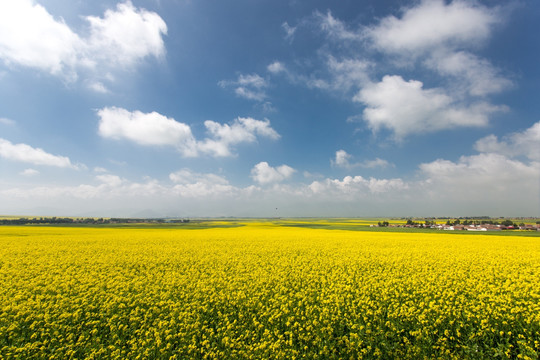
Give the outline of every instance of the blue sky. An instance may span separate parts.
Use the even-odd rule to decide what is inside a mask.
[[[510,1],[375,1],[242,1],[136,0],[130,1],[0,0],[0,214],[99,216],[540,216],[540,52],[539,31],[540,5],[534,0]]]

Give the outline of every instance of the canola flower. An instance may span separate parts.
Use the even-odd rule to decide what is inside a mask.
[[[531,237],[412,233],[362,232],[283,227],[267,223],[250,222],[241,227],[192,230],[180,228],[160,229],[37,227],[0,227],[0,359],[403,359],[470,359],[503,358],[537,359],[540,352],[540,237]]]

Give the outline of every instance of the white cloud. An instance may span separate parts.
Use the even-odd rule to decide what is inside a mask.
[[[513,86],[512,81],[501,76],[500,71],[493,67],[490,62],[467,52],[462,51],[451,53],[443,51],[434,54],[425,62],[427,66],[438,71],[441,75],[455,77],[471,96],[483,96],[500,92]]]
[[[96,167],[92,170],[95,172],[100,173],[104,173],[108,172],[108,170],[102,167]]]
[[[68,157],[55,155],[50,154],[39,148],[34,148],[26,144],[12,144],[10,141],[0,138],[0,156],[9,160],[30,163],[37,165],[55,166],[57,167],[78,169],[79,165],[73,165]]]
[[[130,68],[140,60],[148,56],[161,57],[165,51],[162,36],[168,32],[165,22],[155,13],[135,8],[130,1],[118,4],[116,10],[107,10],[103,18],[91,16],[85,18],[89,25],[89,36],[85,38],[78,35],[60,18],[56,19],[42,6],[32,0],[0,1],[0,58],[9,65],[17,65],[39,69],[72,80],[76,79],[80,71],[94,69],[102,72],[104,68]],[[94,90],[103,91],[103,87],[93,86]],[[94,72],[93,76],[102,76]]]
[[[511,157],[520,156],[525,156],[532,160],[540,161],[540,122],[534,123],[534,125],[522,132],[512,133],[502,138],[505,140],[499,141],[496,135],[490,135],[479,140],[475,144],[475,149],[480,152],[489,153],[496,153]]]
[[[196,143],[189,126],[166,117],[156,112],[144,113],[137,111],[131,112],[122,108],[110,107],[100,109],[97,113],[100,118],[99,125],[99,134],[103,137],[115,139],[127,139],[141,145],[152,146],[162,146],[167,145],[177,147],[184,156],[192,156],[196,155]]]
[[[478,5],[471,1],[455,0],[447,4],[442,0],[424,0],[418,6],[405,9],[401,17],[390,16],[385,18],[377,25],[366,30],[368,35],[372,40],[375,46],[382,51],[393,53],[402,53],[413,56],[420,56],[423,51],[435,48],[452,48],[458,46],[473,46],[488,38],[494,25],[501,21],[496,9],[491,9]]]
[[[470,106],[465,106],[458,103],[441,88],[424,89],[422,82],[414,80],[406,81],[400,76],[384,76],[381,82],[371,84],[365,87],[354,97],[354,101],[363,103],[366,107],[363,112],[363,118],[374,132],[384,127],[393,131],[396,139],[401,139],[408,135],[416,133],[424,133],[459,127],[477,127],[487,125],[489,120],[488,115],[493,112],[505,110],[505,107],[499,107],[484,103],[477,103]]]
[[[251,118],[243,118],[239,117],[231,124],[222,124],[209,120],[205,121],[205,126],[211,136],[203,141],[198,142],[197,146],[200,151],[206,153],[219,157],[224,156],[229,156],[233,155],[231,147],[237,144],[244,143],[251,143],[256,141],[257,135],[269,138],[274,140],[279,139],[280,135],[270,126],[270,120],[258,120]]]
[[[115,11],[109,9],[105,13],[103,18],[91,16],[85,17],[91,26],[91,34],[87,42],[93,60],[98,59],[113,63],[119,66],[131,66],[139,60],[147,56],[161,57],[166,53],[162,35],[167,33],[167,27],[164,21],[158,14],[142,9],[136,9],[130,1],[123,3],[119,3]]]
[[[16,1],[0,1],[0,56],[8,65],[13,64],[36,68],[47,71],[53,74],[59,74],[72,67],[78,62],[79,52],[84,48],[81,40],[65,23],[62,19],[54,19],[43,6],[37,4],[32,0],[20,0]]]
[[[335,156],[335,160],[331,161],[332,165],[339,167],[348,168],[352,165],[350,165],[350,159],[353,157],[344,150],[337,150]]]
[[[209,120],[204,123],[210,136],[202,141],[198,141],[194,138],[189,125],[178,122],[172,118],[168,118],[156,112],[144,113],[137,111],[131,112],[121,108],[111,107],[99,110],[97,114],[100,118],[99,127],[99,134],[103,137],[115,139],[126,139],[141,145],[152,146],[175,146],[183,156],[192,157],[205,153],[214,156],[220,157],[233,155],[232,147],[241,143],[252,143],[256,141],[258,136],[266,137],[275,140],[281,136],[271,127],[269,120],[258,120],[251,118],[238,118],[231,124],[222,124]]]
[[[250,75],[239,74],[237,81],[227,81],[223,80],[217,83],[223,88],[233,87],[236,95],[250,100],[263,101],[267,96],[264,90],[268,85],[267,81],[258,74],[248,74]]]
[[[271,73],[276,74],[286,71],[285,67],[282,62],[276,61],[267,66],[267,70]]]
[[[21,175],[31,177],[31,176],[35,176],[39,174],[39,171],[31,168],[27,168],[29,169],[26,169],[20,173]]]
[[[291,177],[296,170],[286,165],[282,165],[277,167],[272,167],[266,162],[260,162],[254,166],[254,167],[251,171],[251,175],[252,179],[260,184],[266,184],[280,182],[286,179]]]
[[[406,59],[424,58],[423,65],[430,69],[434,70],[444,77],[449,77],[455,80],[455,86],[473,96],[484,96],[502,91],[512,86],[513,82],[502,76],[499,71],[489,61],[464,50],[474,48],[486,41],[490,36],[494,26],[502,22],[500,8],[487,8],[470,1],[456,0],[447,4],[442,0],[424,0],[419,4],[404,10],[401,18],[390,16],[382,19],[379,24],[367,29],[366,33],[375,47],[383,52],[397,55],[406,60],[404,64],[409,64]]]

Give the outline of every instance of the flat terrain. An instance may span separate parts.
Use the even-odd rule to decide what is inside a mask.
[[[447,232],[426,230],[403,232],[377,229],[349,220],[275,220],[269,221],[205,221],[174,225],[130,225],[111,227],[0,226],[0,358],[105,359],[111,358],[196,359],[256,358],[261,359],[455,358],[464,359],[509,358],[538,358],[540,347],[540,238],[531,232],[488,233]]]

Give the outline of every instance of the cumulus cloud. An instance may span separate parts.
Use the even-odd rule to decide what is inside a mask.
[[[413,59],[420,57],[427,59],[422,64],[435,71],[444,77],[452,77],[469,95],[478,96],[483,96],[501,91],[512,86],[512,81],[504,77],[488,60],[480,58],[465,49],[473,49],[487,40],[490,36],[495,25],[502,22],[501,12],[499,8],[489,8],[467,1],[456,0],[447,4],[441,0],[425,0],[416,6],[405,9],[401,18],[390,16],[382,19],[380,23],[366,30],[368,36],[376,48],[383,52]]]
[[[348,168],[352,165],[350,165],[350,159],[353,157],[344,150],[337,150],[335,154],[335,159],[331,162],[333,166]]]
[[[424,89],[422,82],[415,80],[406,81],[399,75],[390,76],[386,75],[380,83],[373,83],[360,90],[353,100],[362,103],[366,106],[363,112],[363,117],[373,131],[377,131],[382,128],[387,128],[393,131],[396,139],[401,139],[408,135],[419,132],[424,133],[459,127],[478,127],[487,125],[489,121],[489,114],[496,111],[503,111],[504,107],[496,106],[481,102],[469,106],[461,105],[441,88]]]
[[[79,71],[109,68],[129,68],[147,56],[161,57],[164,53],[165,48],[162,36],[167,33],[167,26],[160,16],[155,13],[135,8],[130,1],[118,4],[115,10],[107,9],[103,17],[89,16],[85,18],[89,25],[89,34],[86,38],[76,33],[60,18],[55,18],[43,6],[36,4],[34,0],[0,1],[0,58],[9,65],[16,65],[38,69],[72,80],[78,77]],[[94,90],[103,91],[104,86],[93,86]]]
[[[131,112],[123,108],[111,107],[99,109],[97,113],[100,119],[98,132],[102,137],[116,139],[126,139],[141,145],[151,146],[164,145],[174,146],[178,148],[180,152],[186,156],[192,156],[196,155],[196,143],[189,126],[155,112],[145,113],[138,111]]]
[[[424,0],[419,5],[405,9],[401,17],[390,16],[382,19],[380,23],[366,30],[367,34],[377,48],[385,52],[396,53],[405,53],[409,55],[420,56],[422,52],[434,48],[445,47],[470,46],[475,45],[489,37],[492,27],[500,21],[497,9],[492,9],[481,6],[469,1],[457,0],[447,3],[442,0]]]
[[[85,18],[90,23],[91,36],[86,42],[93,60],[98,59],[113,63],[119,66],[131,66],[144,57],[151,56],[158,58],[164,55],[165,48],[162,36],[167,33],[167,26],[161,17],[156,13],[134,7],[130,0],[124,3],[119,3],[115,11],[109,9],[105,13],[103,18],[91,16]]]
[[[518,132],[510,134],[504,137],[502,141],[499,141],[498,137],[494,135],[490,135],[479,140],[475,144],[475,149],[480,152],[487,153],[495,153],[511,157],[520,156],[525,156],[531,160],[540,161],[540,122],[534,123],[534,125],[522,132]]]
[[[72,164],[69,158],[64,156],[54,155],[46,152],[40,148],[34,148],[29,145],[20,143],[21,144],[14,144],[7,140],[0,138],[0,157],[13,161],[24,162],[37,165],[54,166],[56,167],[77,169],[81,166]]]
[[[224,80],[217,83],[223,88],[227,88],[231,87],[234,88],[234,91],[237,96],[248,99],[248,100],[263,101],[267,96],[265,92],[265,89],[268,85],[267,81],[258,74],[240,74],[237,80],[233,81],[228,81]]]
[[[197,147],[201,152],[220,157],[233,155],[232,146],[242,143],[251,143],[255,142],[258,136],[266,137],[275,140],[279,139],[280,135],[270,126],[270,121],[266,119],[264,120],[258,120],[251,118],[245,118],[239,117],[231,124],[222,124],[209,120],[205,121],[205,126],[211,137],[197,143]]]
[[[251,171],[251,176],[253,180],[261,184],[277,183],[289,178],[296,172],[296,170],[287,165],[283,165],[276,167],[272,167],[266,162],[260,162],[254,166],[254,167]]]
[[[113,107],[100,109],[97,113],[100,119],[99,124],[99,134],[103,137],[117,140],[126,139],[141,145],[152,146],[175,146],[183,156],[190,157],[198,156],[202,153],[217,157],[234,156],[232,148],[241,143],[252,143],[256,141],[258,136],[265,137],[276,140],[281,136],[270,126],[270,121],[239,117],[230,124],[221,124],[207,119],[204,124],[210,137],[199,141],[192,134],[190,126],[155,112],[147,113],[136,111],[131,112],[125,109]]]
[[[0,1],[0,58],[9,65],[14,64],[36,68],[55,74],[61,74],[66,68],[71,69],[79,60],[79,55],[84,46],[82,41],[65,23],[62,19],[56,19],[42,6],[31,0],[21,0],[17,1]]]

